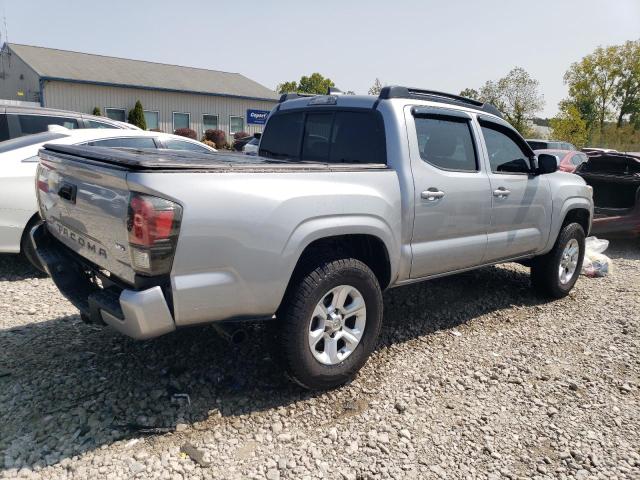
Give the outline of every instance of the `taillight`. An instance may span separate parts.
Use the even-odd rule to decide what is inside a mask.
[[[137,271],[145,274],[154,275],[169,273],[172,263],[178,236],[182,212],[180,205],[168,200],[140,193],[131,193],[129,203],[127,225],[129,240],[129,246],[133,268]]]

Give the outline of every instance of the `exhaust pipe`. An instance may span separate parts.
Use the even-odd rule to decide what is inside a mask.
[[[214,323],[212,326],[217,333],[228,342],[233,345],[239,345],[244,342],[247,338],[247,333],[245,329],[236,326],[232,324],[224,324]]]

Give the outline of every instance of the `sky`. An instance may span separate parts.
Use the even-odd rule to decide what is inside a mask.
[[[571,63],[579,60],[600,45],[609,45],[640,38],[640,0],[397,0],[341,1],[327,0],[312,2],[267,0],[219,1],[81,0],[0,0],[0,12],[6,19],[6,30],[2,26],[2,39],[11,42],[241,73],[273,90],[279,83],[317,72],[332,79],[339,88],[365,94],[377,77],[385,84],[405,85],[457,93],[467,87],[479,88],[486,80],[501,78],[516,66],[521,66],[540,82],[540,88],[545,98],[545,107],[540,116],[553,116],[557,111],[557,104],[567,94],[562,76]]]

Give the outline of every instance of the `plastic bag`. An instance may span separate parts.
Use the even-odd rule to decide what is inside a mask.
[[[611,259],[602,253],[609,247],[609,240],[599,239],[595,237],[588,237],[585,241],[585,255],[581,273],[586,276],[591,277],[604,277],[611,273],[613,267]]]

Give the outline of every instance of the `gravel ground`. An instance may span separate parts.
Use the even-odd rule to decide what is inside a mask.
[[[60,296],[50,280],[36,275],[20,258],[0,255],[0,478],[285,478],[367,479],[372,478],[640,478],[640,243],[619,241],[608,249],[616,267],[612,276],[600,279],[581,278],[569,298],[543,303],[530,292],[528,270],[514,263],[390,291],[385,294],[385,324],[377,350],[353,384],[334,391],[314,395],[287,383],[271,359],[269,338],[261,328],[252,328],[249,341],[236,348],[225,343],[209,328],[187,329],[153,341],[135,342],[101,328],[82,324],[74,308]]]

